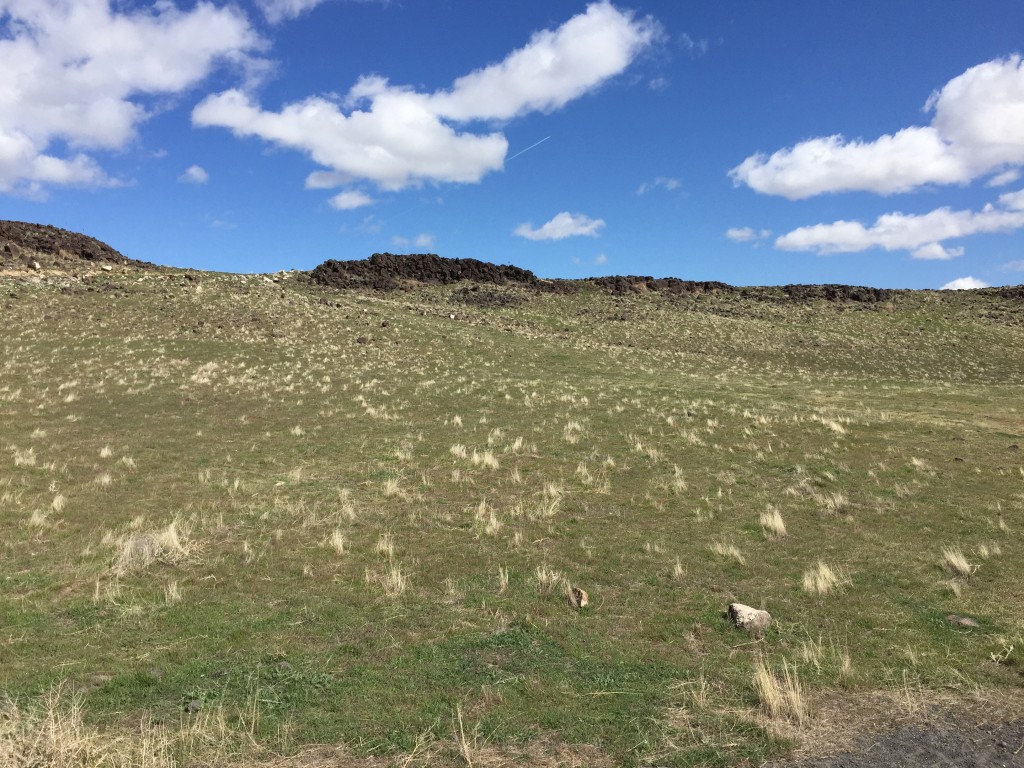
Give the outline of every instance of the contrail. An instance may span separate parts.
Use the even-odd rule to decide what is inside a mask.
[[[518,152],[514,155],[506,159],[506,161],[513,159],[536,147],[552,137],[548,136],[535,143],[528,147]]]

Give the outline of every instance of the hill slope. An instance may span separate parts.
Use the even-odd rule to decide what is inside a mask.
[[[81,278],[56,273],[0,275],[4,332],[0,337],[0,549],[4,563],[0,687],[10,697],[0,749],[49,749],[42,695],[57,686],[78,690],[88,749],[120,749],[127,764],[255,764],[298,754],[308,765],[464,764],[727,765],[842,744],[852,731],[920,717],[934,706],[1003,720],[1022,715],[1024,465],[1024,332],[1018,300],[996,292],[895,292],[878,301],[788,297],[783,289],[612,292],[590,282],[562,294],[536,288],[529,280],[486,283],[405,281],[403,291],[335,290],[295,272],[270,278],[128,267]],[[745,635],[722,618],[732,600],[766,608],[775,620],[762,641]],[[589,592],[590,606],[576,610],[565,598],[570,584]]]

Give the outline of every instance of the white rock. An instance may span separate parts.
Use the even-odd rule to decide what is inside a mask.
[[[737,628],[743,629],[759,638],[763,636],[766,630],[771,623],[772,617],[767,611],[756,609],[740,603],[731,603],[728,608],[728,615],[730,619]]]

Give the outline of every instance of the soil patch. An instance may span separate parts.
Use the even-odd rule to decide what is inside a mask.
[[[874,768],[878,766],[902,766],[906,768],[929,768],[933,767],[954,768],[994,768],[998,766],[1024,766],[1024,720],[1002,723],[965,724],[951,719],[923,726],[911,725],[902,727],[880,736],[863,736],[858,739],[853,750],[827,757],[819,757],[787,762],[768,763],[775,768]]]
[[[880,766],[963,768],[968,767],[1024,766],[1024,703],[1005,693],[977,693],[960,698],[951,695],[937,694],[904,697],[882,692],[848,693],[830,696],[817,702],[815,720],[801,732],[783,733],[799,742],[800,746],[791,758],[766,764],[771,768],[874,768]]]

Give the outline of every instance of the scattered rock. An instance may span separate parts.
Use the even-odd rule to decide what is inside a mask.
[[[763,637],[772,620],[771,616],[767,611],[756,609],[740,603],[731,603],[728,608],[728,617],[735,626],[746,631],[759,639]]]
[[[973,618],[962,616],[955,614],[950,614],[946,616],[946,620],[955,625],[970,628],[979,628],[980,626],[979,622]]]
[[[114,269],[113,268],[110,264],[105,264],[101,266],[101,269],[106,272],[110,272]]]
[[[287,661],[283,660],[275,664],[275,668],[279,671],[285,672],[293,670],[293,665]]]
[[[194,714],[202,709],[202,703],[199,699],[194,699],[185,704],[185,710],[187,713]]]
[[[359,344],[366,344],[370,341],[368,337],[366,336],[360,336],[355,340]]]
[[[38,261],[32,260],[29,264],[29,268],[34,271],[38,271],[42,268]]]
[[[576,609],[581,609],[587,607],[589,604],[589,596],[586,591],[572,585],[568,591],[567,598],[570,606]]]

